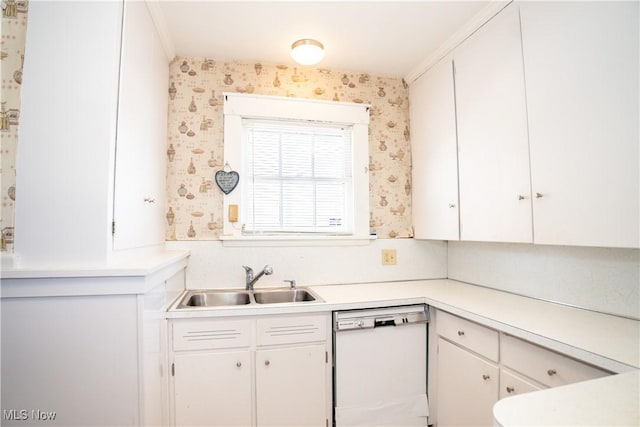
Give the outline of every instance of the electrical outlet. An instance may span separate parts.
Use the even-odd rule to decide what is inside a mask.
[[[382,252],[382,265],[396,265],[397,263],[397,253],[396,249],[383,249]]]

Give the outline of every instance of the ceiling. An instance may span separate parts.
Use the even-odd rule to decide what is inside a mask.
[[[325,45],[326,56],[318,66],[325,68],[366,72],[381,76],[404,77],[422,62],[462,26],[487,5],[489,1],[310,1],[212,1],[162,0],[157,2],[154,8],[160,19],[164,21],[167,37],[176,55],[206,57],[218,60],[259,61],[283,64],[294,64],[289,54],[291,44],[301,38],[315,38]]]

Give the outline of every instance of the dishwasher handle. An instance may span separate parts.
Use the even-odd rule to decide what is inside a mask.
[[[374,328],[382,327],[387,326],[396,326],[395,318],[376,318],[378,319],[374,319]]]

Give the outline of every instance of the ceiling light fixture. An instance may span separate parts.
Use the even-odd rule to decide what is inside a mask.
[[[293,43],[291,47],[291,56],[296,62],[302,65],[312,65],[318,63],[324,56],[324,47],[319,41],[312,39],[300,39]]]

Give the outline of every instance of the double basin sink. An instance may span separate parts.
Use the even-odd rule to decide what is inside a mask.
[[[176,309],[190,309],[202,307],[241,306],[252,304],[306,303],[319,302],[323,301],[314,293],[310,290],[305,288],[283,289],[269,289],[249,291],[243,290],[192,290],[187,292],[178,305]]]

